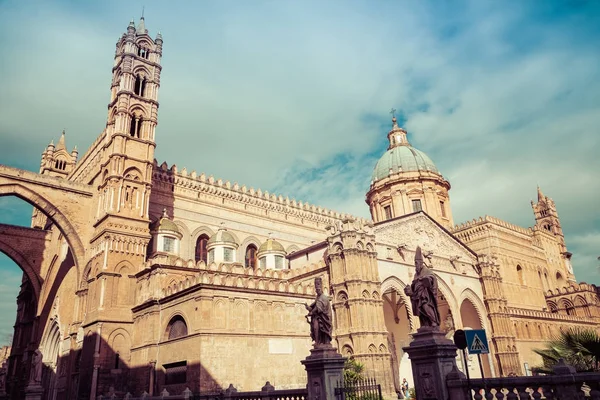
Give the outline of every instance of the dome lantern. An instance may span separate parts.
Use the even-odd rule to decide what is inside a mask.
[[[259,267],[262,269],[286,269],[287,267],[285,264],[285,258],[287,254],[282,244],[271,237],[271,234],[269,234],[269,238],[262,244],[258,250],[257,257],[259,261]]]
[[[214,263],[231,263],[236,262],[236,251],[239,246],[236,241],[233,235],[229,233],[222,222],[221,226],[215,234],[210,237],[207,243],[208,257],[208,264]]]
[[[153,238],[152,249],[152,253],[167,253],[179,256],[180,242],[183,236],[178,227],[168,216],[166,207],[165,209],[164,207],[162,216],[153,223],[150,227]]]

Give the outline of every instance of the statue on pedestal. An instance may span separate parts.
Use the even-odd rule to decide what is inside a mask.
[[[405,287],[405,294],[410,297],[412,306],[413,314],[419,317],[421,327],[440,327],[440,317],[438,308],[437,297],[438,286],[437,285],[437,279],[424,263],[421,248],[418,246],[416,250],[415,259],[416,273],[410,286]]]
[[[37,385],[41,384],[42,378],[42,370],[43,362],[42,364],[43,355],[38,348],[33,354],[31,363],[31,367],[29,383],[32,384]]]
[[[315,284],[316,300],[311,305],[305,304],[305,306],[308,311],[307,320],[310,316],[311,336],[314,342],[314,347],[326,346],[330,346],[332,338],[332,312],[329,298],[323,291],[322,279],[318,276],[315,280]]]

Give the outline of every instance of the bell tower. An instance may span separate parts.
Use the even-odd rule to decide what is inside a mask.
[[[142,268],[151,236],[148,212],[155,146],[155,130],[157,125],[158,93],[160,82],[162,47],[163,40],[159,32],[154,40],[149,36],[143,16],[136,27],[132,20],[117,42],[112,71],[111,91],[106,128],[101,136],[100,174],[96,179],[98,190],[98,202],[94,222],[95,232],[90,244],[92,255],[92,277],[99,292],[98,302],[89,307],[96,310],[97,322],[103,322],[106,318],[119,319],[123,323],[130,323],[132,298],[118,288],[127,288],[134,282],[133,275]]]
[[[537,202],[531,201],[531,205],[534,212],[535,220],[535,225],[534,229],[535,233],[544,247],[549,257],[551,264],[555,264],[554,266],[558,272],[552,275],[557,278],[557,286],[561,288],[564,283],[562,280],[563,275],[560,271],[566,274],[565,279],[570,282],[576,282],[573,269],[571,262],[572,253],[567,250],[566,243],[555,203],[553,199],[543,194],[539,186],[537,187]],[[551,256],[557,245],[560,256],[560,265],[556,257]],[[543,239],[549,235],[542,234],[542,232],[551,235],[551,241]]]
[[[108,117],[103,139],[104,156],[102,162],[102,174],[100,184],[100,202],[97,213],[98,222],[109,215],[148,221],[148,205],[155,146],[155,130],[157,125],[158,93],[160,82],[162,48],[163,40],[159,32],[154,40],[149,36],[143,16],[136,28],[133,19],[127,28],[127,32],[120,37],[116,45],[114,65],[112,71],[111,96],[108,106]]]
[[[564,236],[554,201],[543,193],[538,185],[537,192],[537,203],[531,202],[535,217],[536,223],[536,227],[540,228],[554,235],[558,238],[559,244],[561,247],[561,252],[565,252],[566,248]]]

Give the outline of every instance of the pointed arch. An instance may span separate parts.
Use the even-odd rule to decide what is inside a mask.
[[[18,265],[27,277],[31,285],[35,299],[37,305],[41,294],[41,278],[29,261],[25,256],[15,249],[9,244],[2,240],[0,235],[0,251],[10,258],[14,263]]]
[[[49,201],[39,194],[28,188],[20,184],[12,183],[0,184],[0,197],[5,196],[15,196],[25,201],[33,206],[41,212],[55,224],[71,248],[73,255],[74,263],[77,270],[77,274],[79,277],[81,272],[79,267],[80,261],[85,259],[85,248],[75,228],[61,210]]]
[[[461,293],[460,298],[461,306],[464,300],[469,300],[473,305],[477,313],[478,318],[481,325],[483,329],[487,329],[487,317],[485,311],[486,310],[485,305],[482,299],[471,289],[467,288]]]

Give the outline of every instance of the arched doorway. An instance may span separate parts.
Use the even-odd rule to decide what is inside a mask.
[[[474,329],[484,329],[481,321],[480,314],[471,300],[467,298],[462,301],[460,308],[460,314],[464,331],[465,330]],[[469,369],[470,376],[473,378],[481,378],[481,373],[478,358],[476,355],[467,355],[467,366]],[[487,355],[481,355],[481,359],[485,376],[487,378],[492,377],[492,374],[489,362],[489,356]]]
[[[388,334],[388,341],[392,358],[394,377],[396,390],[398,391],[403,379],[407,380],[410,387],[414,387],[411,363],[407,354],[403,351],[403,347],[410,345],[410,334],[413,330],[412,318],[412,314],[407,306],[408,300],[399,287],[401,285],[394,285],[384,291],[382,296],[384,311],[384,321]]]
[[[47,400],[54,400],[56,396],[57,384],[57,375],[60,351],[61,336],[59,326],[57,321],[54,319],[49,322],[40,345],[40,350],[42,354],[43,365],[42,376],[42,387],[47,388],[44,393],[44,398]]]

